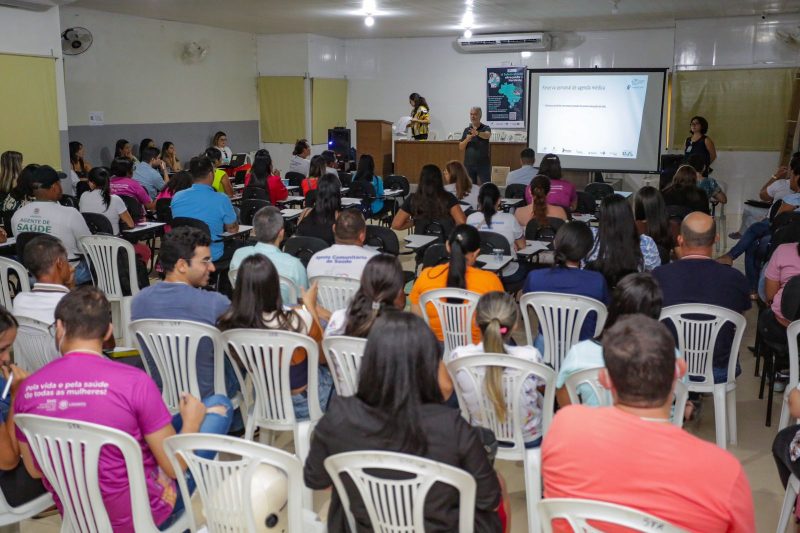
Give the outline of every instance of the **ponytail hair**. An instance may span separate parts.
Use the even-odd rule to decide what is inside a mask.
[[[479,231],[474,227],[466,224],[462,224],[455,227],[449,237],[448,242],[450,249],[450,256],[446,287],[466,289],[466,273],[467,267],[466,258],[466,254],[480,249],[480,236]]]
[[[403,289],[404,281],[402,267],[399,261],[395,256],[387,254],[380,254],[371,258],[366,264],[361,279],[361,284],[347,310],[346,319],[345,335],[354,337],[367,338],[376,319],[388,308],[393,308],[395,300]]]
[[[481,186],[478,197],[478,205],[480,206],[480,210],[484,216],[486,226],[491,229],[491,219],[497,212],[496,205],[500,198],[500,192],[498,186],[490,182]]]
[[[106,211],[109,207],[111,199],[110,184],[110,175],[108,170],[104,167],[94,167],[89,172],[87,178],[89,182],[94,184],[97,189],[101,191],[102,199],[106,209]]]
[[[550,179],[542,173],[533,178],[530,184],[530,188],[532,199],[532,209],[533,219],[536,220],[539,227],[545,227],[549,226],[547,214],[547,196],[550,190]]]
[[[479,300],[476,309],[475,320],[481,331],[484,351],[488,353],[506,354],[505,344],[510,338],[518,319],[519,312],[514,297],[504,292],[495,291],[484,294]],[[506,401],[504,393],[503,378],[504,370],[500,367],[493,366],[488,368],[484,377],[484,386],[488,397],[492,403],[498,418],[501,422],[505,422],[507,416]]]

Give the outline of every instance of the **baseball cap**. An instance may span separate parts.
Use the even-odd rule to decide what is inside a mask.
[[[48,165],[42,165],[34,172],[31,181],[34,187],[48,189],[56,183],[60,181],[57,171]]]

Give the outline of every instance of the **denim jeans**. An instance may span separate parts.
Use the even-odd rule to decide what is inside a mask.
[[[330,398],[334,389],[333,379],[330,370],[325,366],[319,366],[318,371],[318,396],[321,409],[325,413]],[[292,400],[295,416],[297,420],[308,420],[310,415],[308,405],[308,399],[307,390],[292,396]]]
[[[81,259],[75,266],[74,279],[75,285],[80,285],[90,283],[92,282],[91,271],[86,259]]]
[[[755,223],[750,226],[736,245],[728,253],[734,260],[743,253],[745,254],[745,273],[752,291],[756,290],[758,286],[758,278],[760,270],[759,266],[762,258],[766,256],[771,239],[769,220],[765,219]]]
[[[226,414],[210,413],[206,414],[197,433],[205,434],[224,435],[228,433],[233,417],[233,406],[230,400],[223,395],[211,395],[202,400],[203,404],[208,408],[221,405],[226,407]],[[174,507],[170,516],[158,527],[162,531],[170,528],[184,512],[185,506],[180,490]],[[184,472],[177,475],[185,475],[188,489],[190,493],[194,492],[196,485],[188,469]],[[182,419],[179,413],[173,416],[172,423],[176,433],[180,433],[182,426]],[[209,450],[196,451],[196,455],[205,459],[213,459],[217,452]]]

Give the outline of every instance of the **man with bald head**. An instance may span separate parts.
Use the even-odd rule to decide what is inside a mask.
[[[653,272],[663,291],[663,307],[680,304],[694,303],[720,306],[742,314],[751,306],[749,285],[744,275],[734,268],[719,263],[712,259],[713,248],[717,238],[715,220],[708,215],[700,212],[692,212],[683,220],[678,238],[678,250],[679,260],[656,268]],[[727,362],[735,331],[731,324],[726,324],[720,332],[714,349],[713,368],[715,383],[721,383],[727,380]],[[737,375],[741,371],[737,362]]]

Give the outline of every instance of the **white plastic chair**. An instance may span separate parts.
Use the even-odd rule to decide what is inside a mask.
[[[125,326],[130,320],[131,313],[130,308],[132,299],[139,291],[136,266],[135,251],[131,243],[119,237],[98,234],[80,238],[80,243],[86,253],[88,260],[93,267],[97,276],[96,284],[112,305],[112,321],[114,325],[116,338],[122,338],[122,346],[131,346],[132,341],[129,336],[129,331]],[[128,281],[131,295],[124,296],[119,268],[118,257],[120,249],[126,251],[128,270]]]
[[[498,448],[497,459],[515,461],[522,460],[523,464],[529,531],[538,531],[536,504],[541,498],[542,491],[541,472],[541,448],[525,448],[523,434],[525,407],[521,401],[524,382],[530,377],[537,378],[545,383],[541,414],[542,436],[546,434],[552,419],[555,393],[556,372],[547,365],[536,363],[505,354],[476,354],[457,358],[446,363],[465,419],[476,425],[490,429],[500,443],[505,445]],[[491,401],[484,391],[483,379],[487,368],[493,366],[504,367],[503,378],[507,415],[506,421],[499,420]],[[467,379],[479,402],[477,412],[470,412],[460,378]]]
[[[12,507],[8,502],[0,490],[0,532],[7,533],[19,533],[19,523],[44,511],[55,504],[49,492],[47,492],[34,499],[16,507]]]
[[[800,319],[792,322],[787,328],[787,334],[789,354],[789,381],[785,389],[778,430],[783,429],[789,425],[790,417],[788,402],[789,393],[797,387],[800,376],[799,377],[798,359],[800,355],[798,355],[798,335],[800,335]]]
[[[428,310],[428,304],[432,304],[439,318],[443,335],[445,360],[449,359],[450,353],[457,347],[473,344],[472,329],[474,314],[480,295],[474,292],[463,289],[453,288],[443,288],[424,292],[420,297],[419,305],[422,310],[422,316],[426,323],[430,325]],[[458,303],[449,303],[447,299],[458,299]]]
[[[180,471],[180,459],[186,464],[197,486],[197,493],[203,505],[206,527],[212,533],[249,533],[263,530],[267,517],[273,514],[278,520],[273,527],[278,531],[325,531],[325,527],[311,510],[302,509],[301,496],[303,488],[303,466],[297,457],[284,451],[261,444],[227,436],[199,434],[169,436],[164,442],[165,451],[175,470]],[[276,480],[274,485],[263,486],[264,490],[276,489],[277,494],[269,492],[269,496],[278,496],[277,500],[270,499],[262,500],[264,494],[252,494],[255,475],[264,475],[263,466],[268,466],[271,473],[285,479],[285,492],[283,479]],[[192,501],[184,475],[179,476],[178,481],[184,502]],[[205,459],[195,454],[201,450],[210,450],[217,453],[217,459]],[[193,512],[188,512],[192,531],[198,531],[197,522]]]
[[[346,515],[350,531],[356,531],[355,521],[350,508],[350,499],[340,476],[345,473],[356,487],[367,511],[373,530],[381,532],[424,533],[424,504],[427,493],[435,482],[455,487],[459,493],[459,533],[473,532],[476,488],[476,482],[470,474],[452,466],[416,456],[392,452],[372,451],[357,451],[332,455],[325,459],[324,466],[332,479]],[[378,469],[395,471],[416,476],[410,479],[388,479],[367,473]]]
[[[34,372],[60,356],[55,344],[54,338],[49,331],[49,324],[30,318],[18,315],[17,320],[19,325],[17,336],[13,345],[15,363],[29,373]]]
[[[140,445],[128,434],[118,430],[95,424],[72,420],[45,417],[37,415],[20,414],[15,416],[15,422],[25,435],[29,446],[44,476],[52,486],[63,508],[62,531],[89,533],[103,533],[112,531],[111,523],[103,502],[99,481],[99,457],[103,447],[115,447],[125,460],[131,499],[131,511],[134,527],[137,532],[159,532],[158,528],[153,522]],[[184,531],[189,525],[185,512],[167,531],[171,533]]]
[[[279,276],[282,297],[285,305],[295,305],[298,301],[301,292],[299,287],[290,279],[283,276]],[[235,287],[238,273],[238,269],[233,269],[228,271],[228,275],[231,287]]]
[[[347,336],[331,336],[323,339],[322,345],[334,382],[335,387],[338,395],[344,397],[356,394],[358,387],[358,379],[360,366],[366,344],[366,339]]]
[[[609,390],[604,387],[599,380],[599,371],[604,367],[596,367],[576,372],[567,377],[565,381],[564,386],[569,396],[571,403],[576,404],[584,403],[579,388],[582,386],[590,388],[598,402],[598,406],[609,406],[613,405],[613,399]],[[675,382],[674,399],[674,405],[671,418],[672,424],[682,428],[683,425],[685,408],[688,397],[689,389],[683,381],[679,380]]]
[[[21,263],[6,257],[0,257],[0,304],[8,310],[12,310],[12,295],[9,274],[13,272],[19,280],[19,287],[21,291],[30,291],[30,286],[29,273]]]
[[[789,478],[786,489],[776,530],[777,533],[786,533],[792,518],[798,495],[800,492],[800,480],[793,473]]]
[[[728,436],[732,445],[737,443],[735,380],[735,369],[742,337],[746,324],[745,318],[740,314],[722,307],[703,304],[681,304],[663,308],[660,317],[661,321],[670,320],[674,325],[677,332],[678,347],[687,364],[687,387],[690,392],[713,393],[715,414],[716,444],[723,448],[727,448]],[[715,384],[713,374],[713,354],[716,341],[721,328],[729,322],[735,326],[735,332],[728,361],[726,383]],[[698,315],[704,316],[708,318],[686,318]]]
[[[198,398],[202,398],[197,375],[197,353],[200,342],[206,338],[213,344],[214,362],[214,393],[229,396],[225,387],[224,366],[225,352],[221,334],[216,328],[199,322],[178,320],[141,319],[129,323],[130,332],[140,351],[146,372],[152,377],[157,374],[162,382],[162,399],[172,415],[180,412],[181,393],[186,392]],[[244,382],[236,365],[232,364],[240,385],[241,395],[231,401],[236,407],[246,406]],[[151,363],[155,365],[155,369],[151,368]],[[242,410],[243,418],[247,414]]]
[[[571,531],[591,532],[600,531],[589,522],[601,522],[605,525],[611,525],[622,526],[638,532],[677,533],[685,533],[685,531],[655,516],[621,505],[591,500],[567,498],[553,498],[541,501],[538,506],[542,529],[544,533],[549,533],[553,532],[552,521],[558,519],[565,521],[569,524]]]
[[[331,312],[341,309],[346,309],[355,294],[360,287],[360,281],[344,277],[330,276],[317,276],[309,279],[309,284],[318,283],[318,301],[321,306]]]
[[[533,309],[537,317],[544,340],[544,351],[543,356],[544,362],[552,366],[558,372],[561,364],[570,348],[580,340],[581,329],[588,315],[592,312],[596,312],[596,324],[593,336],[599,335],[603,328],[607,314],[606,306],[600,301],[583,296],[576,295],[545,292],[531,292],[523,295],[520,300],[520,305],[526,332],[527,342],[531,346],[538,333],[533,329],[529,312],[529,307]]]

